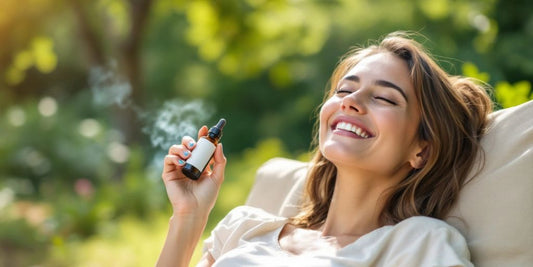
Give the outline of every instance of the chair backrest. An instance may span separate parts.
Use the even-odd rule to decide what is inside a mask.
[[[446,221],[461,231],[467,240],[474,265],[479,266],[533,266],[533,100],[525,104],[491,113],[489,130],[482,140],[482,144],[485,154],[485,163],[482,170],[467,183],[461,193],[458,203]],[[288,159],[276,158],[265,163],[257,172],[255,183],[245,204],[262,208],[272,213],[287,217],[294,216],[298,211],[298,206],[301,200],[307,171],[307,163]]]

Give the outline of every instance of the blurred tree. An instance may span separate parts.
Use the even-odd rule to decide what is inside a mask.
[[[102,0],[98,1],[86,0],[71,0],[71,5],[79,26],[79,33],[83,41],[83,45],[87,50],[88,59],[92,67],[96,66],[103,67],[116,59],[119,66],[117,75],[124,75],[130,86],[130,92],[129,96],[134,105],[142,106],[144,99],[141,52],[143,38],[153,0]],[[140,123],[136,115],[129,107],[125,109],[121,107],[114,109],[115,124],[121,129],[125,136],[127,144],[138,142],[140,138]]]
[[[455,72],[462,64],[462,60],[472,62],[493,77],[492,83],[502,80],[519,81],[531,76],[528,50],[514,48],[530,43],[531,15],[526,12],[514,12],[515,5],[509,2],[492,0],[427,1],[413,0],[391,1],[271,1],[257,0],[199,1],[166,0],[28,1],[19,3],[13,0],[4,0],[1,7],[10,11],[0,16],[0,35],[9,44],[0,51],[1,71],[10,85],[18,89],[13,95],[26,91],[32,94],[42,94],[42,84],[69,98],[65,91],[84,89],[88,72],[93,66],[109,67],[110,62],[116,62],[115,72],[131,85],[132,103],[141,107],[170,98],[203,98],[211,103],[225,116],[234,116],[245,123],[252,132],[236,150],[240,150],[260,139],[275,136],[282,136],[290,148],[306,149],[303,141],[310,137],[311,122],[309,112],[317,106],[330,73],[341,54],[351,46],[361,44],[395,30],[413,30],[422,32],[428,40],[422,40],[437,57],[448,71]],[[113,123],[125,134],[127,143],[139,142],[141,124],[132,109],[114,107]],[[231,140],[238,140],[245,126],[239,126],[235,132],[228,128],[227,136]],[[34,70],[49,74],[49,78],[37,75]],[[528,10],[529,2],[524,1],[522,10]],[[56,89],[60,83],[68,89]],[[264,127],[273,123],[280,127]],[[24,75],[32,75],[31,79],[24,79]],[[234,107],[227,107],[225,103],[233,103]]]
[[[0,70],[6,78],[4,86],[10,86],[20,88],[29,87],[21,84],[24,80],[26,74],[32,66],[42,73],[49,73],[56,68],[58,53],[65,53],[58,48],[68,48],[80,53],[79,47],[85,48],[85,58],[77,58],[86,62],[84,69],[85,74],[93,67],[106,67],[113,62],[117,62],[116,75],[123,76],[130,86],[129,96],[134,104],[142,106],[144,98],[142,61],[141,56],[142,43],[152,4],[152,0],[105,0],[93,1],[83,0],[61,1],[22,1],[7,0],[0,3],[0,9],[4,11],[0,16],[0,38],[7,41],[0,51]],[[115,123],[125,135],[127,143],[139,142],[140,126],[138,120],[132,110],[121,108],[115,108],[113,112],[115,119]],[[74,28],[63,28],[64,23],[78,25]],[[61,58],[63,64],[72,64],[65,58]],[[70,48],[60,44],[65,41],[69,42]],[[62,68],[70,68],[66,65]]]
[[[522,80],[526,80],[533,83],[533,51],[530,49],[533,45],[533,11],[533,2],[525,0],[519,0],[517,1],[494,1],[495,5],[490,15],[493,17],[495,25],[498,29],[498,34],[494,41],[494,45],[491,50],[487,51],[487,55],[490,60],[489,63],[498,69],[498,80],[506,80],[513,83]]]
[[[244,197],[254,172],[259,163],[276,154],[292,157],[308,150],[316,113],[331,73],[342,54],[355,45],[365,45],[395,30],[411,30],[424,35],[417,37],[435,56],[438,62],[452,74],[464,74],[492,84],[495,88],[495,99],[505,108],[532,99],[533,55],[529,48],[533,41],[533,1],[472,0],[375,0],[290,1],[284,0],[53,0],[0,0],[0,178],[0,186],[14,191],[15,201],[27,197],[52,203],[54,217],[49,220],[56,245],[77,237],[84,238],[97,232],[104,222],[133,214],[148,217],[151,210],[165,206],[164,192],[158,178],[162,161],[152,155],[163,153],[159,147],[152,148],[147,138],[139,135],[147,123],[140,120],[164,110],[168,103],[203,103],[197,107],[209,107],[217,115],[228,119],[223,141],[228,158],[228,194],[222,198],[212,218],[220,218],[226,210]],[[23,250],[31,236],[12,236],[26,231],[26,226],[7,221],[0,223],[14,229],[2,231],[0,245]],[[19,245],[10,242],[19,238]],[[37,249],[47,245],[39,243]]]
[[[122,0],[26,1],[4,0],[0,4],[4,11],[0,16],[0,38],[6,42],[0,50],[0,74],[5,77],[0,86],[14,90],[2,90],[0,101],[6,106],[28,98],[52,95],[61,107],[77,98],[90,98],[86,91],[95,66],[99,66],[127,86],[130,107],[115,105],[109,110],[101,106],[81,105],[72,121],[92,117],[121,131],[125,144],[148,143],[140,135],[143,125],[133,107],[159,108],[165,99],[178,98],[188,100],[200,98],[213,106],[219,116],[227,117],[231,126],[226,129],[224,141],[232,144],[226,148],[229,153],[239,152],[265,138],[279,137],[290,152],[306,151],[311,139],[314,114],[320,102],[330,74],[339,58],[351,46],[368,42],[395,30],[415,29],[428,37],[421,40],[437,57],[443,67],[453,73],[472,62],[478,69],[475,73],[486,73],[493,85],[506,80],[511,84],[530,80],[531,55],[525,47],[531,40],[531,15],[526,12],[514,12],[514,4],[497,0],[457,1],[439,0],[430,4],[419,0],[383,1],[298,1],[230,0],[226,1],[140,0]],[[526,90],[530,87],[501,85],[502,91]],[[101,84],[103,91],[114,85],[112,79]],[[41,154],[55,153],[53,149],[39,148]],[[502,93],[510,98],[518,94]],[[523,7],[532,5],[525,1]]]
[[[55,16],[62,13],[63,9],[61,3],[55,2],[30,0],[26,1],[22,4],[18,1],[7,0],[0,3],[0,40],[2,40],[2,47],[0,50],[0,71],[2,75],[2,87],[9,85],[16,85],[23,81],[29,68],[34,66],[40,71],[44,73],[48,73],[54,70],[56,66],[56,56],[53,50],[54,42],[45,35],[46,28],[53,22]],[[18,92],[23,94],[28,92]]]

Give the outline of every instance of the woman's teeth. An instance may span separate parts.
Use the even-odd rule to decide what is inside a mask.
[[[368,138],[369,136],[370,135],[360,128],[347,122],[341,122],[336,125],[336,129],[338,129],[352,132],[359,136],[363,138]]]

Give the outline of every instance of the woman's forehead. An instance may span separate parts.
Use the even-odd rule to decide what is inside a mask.
[[[412,87],[412,84],[408,67],[405,61],[391,53],[387,53],[383,52],[365,57],[352,67],[347,70],[337,83],[341,82],[345,79],[355,76],[361,80],[387,80],[395,83],[401,85],[401,87]]]

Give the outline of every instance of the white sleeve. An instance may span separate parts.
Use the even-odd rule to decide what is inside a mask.
[[[203,252],[208,251],[215,260],[219,258],[223,254],[239,245],[239,242],[246,233],[252,229],[276,217],[260,209],[247,206],[239,206],[230,211],[217,225],[211,232],[211,236],[204,240]]]

